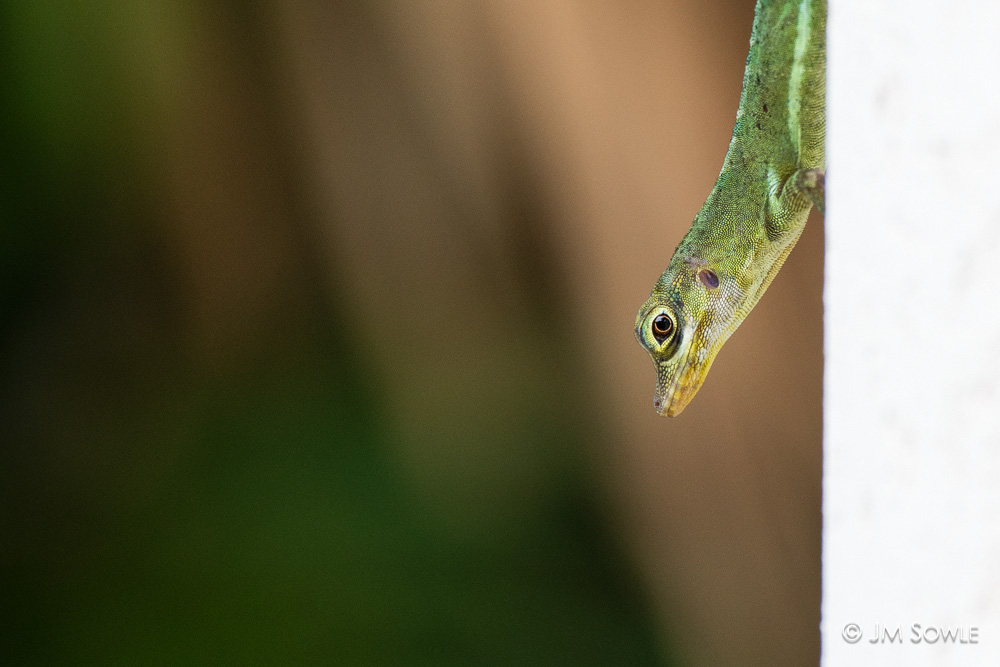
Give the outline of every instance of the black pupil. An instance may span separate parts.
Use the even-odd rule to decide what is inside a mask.
[[[655,337],[661,342],[671,331],[673,327],[673,323],[671,319],[665,315],[661,315],[655,318],[653,322],[653,332]]]

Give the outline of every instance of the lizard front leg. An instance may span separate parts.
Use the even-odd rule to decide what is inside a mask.
[[[825,205],[825,174],[822,169],[810,168],[797,170],[782,182],[778,173],[772,170],[769,176],[770,192],[767,205],[763,211],[763,222],[768,238],[773,242],[793,230],[800,232],[809,209],[813,204],[823,213]]]
[[[825,215],[825,171],[817,168],[803,169],[794,173],[790,180],[792,188],[808,197],[816,207],[820,213]]]

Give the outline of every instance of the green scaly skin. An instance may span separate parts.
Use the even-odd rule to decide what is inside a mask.
[[[677,416],[696,394],[721,346],[747,316],[775,276],[804,229],[809,210],[814,204],[823,211],[825,108],[825,0],[758,0],[737,119],[729,149],[715,186],[636,318],[635,336],[652,357],[658,375],[653,404],[660,415]]]

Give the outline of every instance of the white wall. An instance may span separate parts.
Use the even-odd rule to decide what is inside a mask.
[[[824,436],[823,665],[829,667],[868,665],[1000,665],[1000,94],[1000,4],[992,0],[830,0],[828,30],[828,187]],[[912,624],[959,629],[965,641],[977,627],[978,643],[913,643]],[[900,629],[900,642],[870,644],[877,624]],[[847,623],[858,623],[864,636],[852,645],[841,636]]]

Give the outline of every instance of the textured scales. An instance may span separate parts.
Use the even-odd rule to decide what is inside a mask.
[[[824,169],[826,0],[758,0],[735,129],[723,167],[712,191],[636,319],[635,336],[651,356],[658,373],[653,405],[661,415],[677,416],[696,394],[721,346],[747,316],[775,276],[804,229],[809,210],[814,204],[823,211]]]

